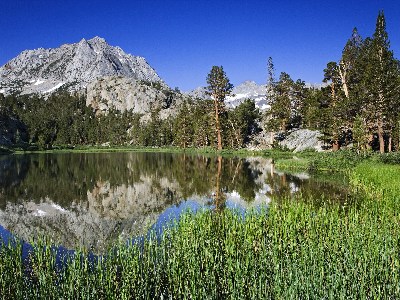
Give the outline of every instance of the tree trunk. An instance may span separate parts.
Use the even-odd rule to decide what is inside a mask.
[[[367,150],[371,150],[372,148],[372,143],[374,139],[374,138],[373,134],[370,134],[368,138],[368,143],[367,141],[366,148]]]
[[[349,93],[346,79],[347,75],[346,67],[344,63],[341,63],[342,68],[343,66],[343,70],[339,66],[339,74],[341,78],[342,84],[342,89],[344,92],[347,99],[349,98]]]
[[[220,183],[222,166],[222,157],[220,156],[218,156],[218,162],[216,178],[216,182],[215,201],[215,207],[216,211],[218,211],[222,210],[223,206],[223,197],[222,192],[220,187]]]
[[[377,124],[378,131],[379,145],[380,153],[384,153],[385,151],[384,135],[383,126],[383,122],[381,117],[379,117]]]
[[[238,147],[242,146],[239,140],[239,136],[237,131],[236,130],[232,121],[230,120],[229,120],[231,124],[233,131],[234,134],[237,142],[237,147]],[[233,145],[233,140],[232,143],[232,148],[234,148]]]
[[[336,140],[332,143],[332,150],[334,151],[338,151],[340,148],[339,142]]]
[[[218,150],[222,150],[222,145],[221,132],[219,120],[219,116],[218,101],[214,95],[215,114],[216,126],[217,136],[218,148]]]
[[[392,137],[390,134],[388,141],[388,152],[392,152]]]

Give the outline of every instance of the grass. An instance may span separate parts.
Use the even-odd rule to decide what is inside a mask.
[[[205,211],[195,214],[188,212],[175,225],[166,229],[160,238],[152,235],[141,244],[118,245],[96,262],[91,262],[84,250],[79,250],[74,257],[68,257],[65,267],[57,267],[56,254],[49,241],[38,243],[27,262],[21,261],[21,247],[4,246],[0,252],[0,295],[5,299],[178,299],[400,299],[400,188],[398,184],[400,177],[400,166],[377,164],[368,161],[357,164],[351,176],[351,181],[358,194],[357,203],[322,206],[312,206],[312,199],[288,198],[271,204],[267,209],[249,212],[244,216],[232,210],[214,211]]]
[[[64,257],[65,264],[59,265],[60,255],[50,240],[39,240],[26,261],[21,260],[22,247],[19,243],[2,245],[0,252],[0,298],[5,299],[220,299],[400,299],[400,166],[396,164],[396,157],[384,158],[380,156],[354,157],[352,153],[300,155],[299,159],[287,159],[283,153],[275,164],[297,165],[333,170],[342,169],[347,170],[355,197],[351,203],[342,202],[328,205],[313,205],[313,201],[321,201],[300,195],[272,202],[267,209],[249,212],[244,215],[231,210],[215,211],[204,211],[194,214],[187,212],[172,226],[166,228],[162,236],[158,237],[153,233],[141,243],[116,245],[103,257],[93,260],[84,249],[78,250],[75,255]],[[390,160],[391,164],[383,164],[384,159]]]
[[[53,149],[45,150],[39,150],[32,147],[28,150],[20,148],[7,149],[7,154],[12,153],[20,154],[33,153],[69,153],[73,152],[80,153],[99,153],[106,152],[104,153],[117,152],[158,152],[181,153],[211,155],[234,156],[244,157],[253,156],[262,156],[274,159],[283,158],[293,158],[293,154],[292,152],[277,150],[268,150],[256,151],[244,149],[229,149],[217,150],[211,147],[197,148],[185,148],[185,149],[177,147],[149,147],[127,146],[116,145],[106,146],[80,146],[72,147],[60,145],[61,146],[54,146]]]
[[[371,198],[378,199],[385,201],[389,200],[390,203],[398,205],[400,208],[400,165],[391,165],[369,161],[362,163],[355,167],[352,173],[351,180],[352,185],[367,193]]]
[[[366,161],[369,161],[375,163],[396,164],[400,163],[400,153],[393,153],[381,154],[370,152],[362,154],[359,154],[351,150],[342,150],[337,152],[310,152],[308,151],[296,153],[286,152],[282,152],[282,155],[278,156],[275,160],[276,167],[283,170],[292,170],[316,172],[350,172],[358,165]]]
[[[295,171],[305,171],[309,170],[309,160],[304,158],[299,158],[295,157],[297,158],[283,159],[278,159],[275,163],[275,167],[280,170]]]

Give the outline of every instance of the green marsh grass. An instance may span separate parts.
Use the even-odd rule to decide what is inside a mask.
[[[63,267],[57,266],[56,249],[48,239],[36,242],[27,262],[21,259],[22,250],[20,243],[3,245],[0,251],[0,298],[5,299],[264,299],[400,299],[400,184],[400,166],[383,164],[367,160],[357,163],[350,173],[350,181],[356,193],[354,202],[322,205],[320,200],[303,195],[293,196],[271,203],[268,208],[243,214],[232,210],[187,212],[172,226],[165,228],[161,236],[151,234],[140,243],[129,245],[123,244],[117,245],[104,256],[93,261],[85,250],[77,250],[76,255],[65,257],[66,263]],[[312,205],[315,200],[319,205]]]
[[[47,246],[44,251],[42,245],[35,247],[30,264],[31,273],[27,276],[23,271],[24,267],[18,248],[6,247],[1,250],[0,292],[4,299],[163,299],[398,299],[400,295],[400,252],[399,215],[384,209],[382,215],[370,210],[372,199],[364,198],[365,205],[361,207],[350,207],[345,210],[342,206],[316,207],[295,199],[289,199],[271,205],[268,210],[248,213],[244,216],[234,211],[226,210],[221,212],[205,211],[196,214],[186,213],[174,227],[167,228],[161,238],[150,236],[143,244],[130,246],[119,245],[92,265],[85,252],[79,250],[74,257],[70,257],[66,266],[56,272],[54,253]]]
[[[307,171],[309,168],[309,160],[307,159],[295,157],[295,158],[277,160],[275,163],[275,167],[280,170],[297,171]]]

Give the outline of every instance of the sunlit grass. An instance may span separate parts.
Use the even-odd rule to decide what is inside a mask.
[[[326,206],[316,207],[295,199],[290,199],[271,205],[268,210],[243,215],[227,209],[221,212],[205,211],[196,214],[186,213],[175,226],[168,228],[159,239],[153,235],[140,244],[128,246],[124,244],[118,245],[105,256],[92,264],[84,251],[78,251],[76,255],[68,258],[66,266],[58,270],[48,241],[46,247],[39,243],[26,266],[19,258],[21,253],[18,247],[3,247],[0,257],[0,294],[11,299],[20,297],[31,299],[53,298],[86,299],[153,299],[162,297],[176,299],[369,299],[389,298],[396,299],[400,297],[400,256],[400,218],[399,214],[383,208],[379,215],[373,208],[373,199],[366,198],[360,199],[366,203],[360,207]]]
[[[285,159],[277,160],[275,164],[275,167],[280,170],[290,170],[303,171],[307,171],[309,168],[309,161],[308,159],[300,158],[292,158],[290,159]]]
[[[383,164],[371,161],[360,161],[351,171],[350,180],[357,198],[355,202],[324,205],[312,205],[317,199],[306,199],[300,195],[274,202],[267,208],[242,214],[233,210],[213,211],[202,211],[195,214],[187,212],[172,226],[167,227],[161,237],[151,233],[147,238],[135,243],[115,245],[106,255],[96,260],[90,258],[86,250],[77,250],[74,256],[64,257],[65,264],[60,264],[55,247],[46,239],[37,241],[33,250],[26,261],[21,259],[22,249],[18,242],[14,245],[3,245],[0,251],[0,298],[5,299],[242,299],[400,299],[400,166]]]

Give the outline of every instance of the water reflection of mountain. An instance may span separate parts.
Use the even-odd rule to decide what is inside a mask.
[[[76,248],[79,244],[99,251],[117,239],[123,239],[143,233],[169,207],[178,206],[186,199],[190,199],[202,206],[219,195],[223,207],[225,199],[242,207],[249,207],[269,202],[274,195],[295,192],[308,181],[298,177],[279,174],[273,170],[269,160],[260,158],[223,158],[194,155],[159,153],[100,153],[46,154],[3,156],[0,161],[0,224],[27,241],[37,234],[44,233],[51,236],[68,248]]]
[[[16,203],[29,199],[39,204],[46,196],[62,207],[68,207],[77,200],[82,201],[88,201],[88,191],[94,192],[107,188],[108,191],[121,186],[145,186],[151,189],[145,193],[156,193],[163,191],[169,202],[176,201],[176,189],[180,192],[179,198],[187,198],[193,195],[204,195],[212,191],[215,184],[215,176],[217,172],[217,158],[211,157],[182,155],[163,153],[101,153],[87,154],[78,153],[74,154],[45,154],[10,156],[6,156],[0,161],[2,169],[0,177],[0,209],[8,202]],[[232,158],[224,159],[222,168],[221,183],[225,190],[236,190],[242,197],[248,201],[254,200],[255,192],[259,186],[255,180],[262,172],[253,170],[249,162],[243,159]]]
[[[1,166],[3,171],[0,180],[0,221],[3,226],[23,238],[28,240],[38,233],[50,234],[67,247],[74,247],[82,242],[86,247],[103,248],[109,241],[142,233],[148,225],[153,224],[164,210],[173,204],[177,205],[185,199],[192,198],[204,203],[214,191],[217,168],[216,158],[212,157],[180,155],[161,153],[99,153],[95,154],[43,154],[12,156],[3,157]],[[243,198],[251,202],[260,185],[254,180],[261,174],[252,170],[249,163],[241,159],[224,159],[221,178],[221,186],[224,191],[237,191]]]

